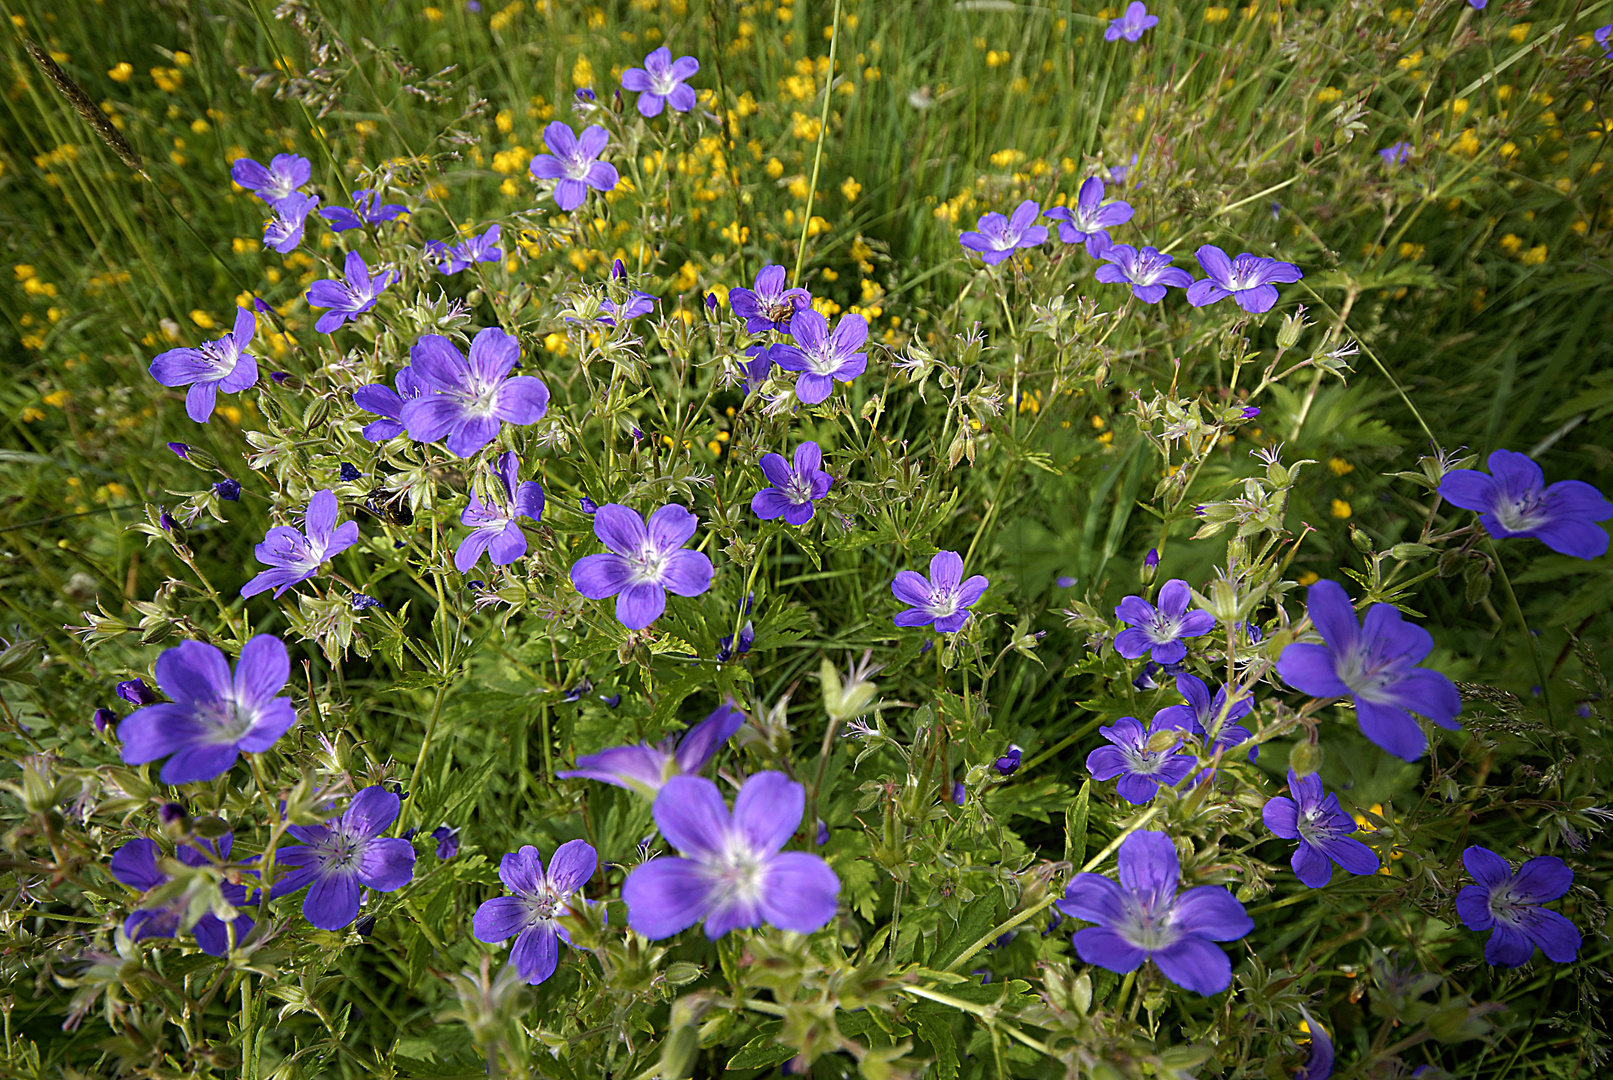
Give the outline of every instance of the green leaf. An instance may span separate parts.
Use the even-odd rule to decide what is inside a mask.
[[[930,967],[945,970],[960,957],[989,930],[998,923],[998,894],[994,891],[964,907],[959,920],[950,933],[946,932],[944,921],[939,943],[927,962]]]
[[[776,1038],[782,1026],[780,1022],[771,1021],[758,1027],[759,1034],[733,1055],[727,1063],[727,1068],[732,1070],[743,1069],[768,1068],[781,1064],[796,1055],[792,1048],[780,1044]]]
[[[1078,869],[1085,861],[1090,810],[1091,779],[1084,781],[1075,799],[1066,812],[1065,851],[1064,859]]]
[[[932,1047],[936,1055],[935,1072],[937,1080],[956,1080],[959,1072],[959,1061],[952,1026],[947,1017],[936,1010],[916,1010],[912,1017],[920,1037]]]

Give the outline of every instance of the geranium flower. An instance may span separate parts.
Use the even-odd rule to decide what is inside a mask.
[[[383,836],[398,816],[402,799],[376,784],[357,792],[342,815],[318,826],[287,826],[289,832],[304,843],[280,848],[275,855],[277,865],[294,868],[273,884],[272,896],[286,896],[308,886],[302,910],[309,923],[323,930],[338,930],[350,924],[359,914],[361,886],[388,893],[410,882],[417,857],[409,840]]]
[[[510,376],[521,354],[517,338],[496,327],[485,327],[473,339],[467,359],[450,340],[439,335],[423,335],[410,351],[410,369],[428,392],[403,404],[400,417],[411,438],[422,443],[444,440],[449,451],[459,457],[470,457],[495,439],[502,423],[530,426],[545,415],[550,393],[542,380],[532,376]]]
[[[117,731],[124,763],[143,764],[167,758],[159,776],[165,784],[180,784],[211,780],[229,771],[241,753],[261,753],[269,749],[297,719],[290,697],[276,696],[289,680],[288,650],[279,638],[264,634],[249,639],[238,657],[233,676],[228,662],[217,646],[190,640],[164,651],[156,662],[156,682],[171,701],[144,705],[120,722]]]
[[[142,838],[129,841],[113,854],[108,867],[113,877],[121,883],[142,892],[149,892],[173,879],[157,867],[160,848],[154,841]],[[134,910],[124,921],[124,933],[132,941],[155,937],[174,938],[182,924],[193,898],[188,892],[170,898],[159,906]],[[253,930],[254,921],[242,912],[228,924],[208,909],[191,927],[199,947],[208,954],[219,958],[228,954],[232,927],[237,944]],[[215,842],[199,836],[176,848],[175,855],[180,862],[193,867],[213,865],[209,850],[215,851],[219,859],[227,859],[233,841],[233,832],[227,832]],[[247,886],[226,882],[220,883],[220,892],[228,903],[239,908],[247,902]]]
[[[1385,163],[1391,166],[1397,166],[1406,162],[1413,150],[1412,143],[1405,141],[1399,141],[1377,151],[1378,156],[1383,159]]]
[[[1187,610],[1192,598],[1189,586],[1184,579],[1171,579],[1160,588],[1157,608],[1136,595],[1125,597],[1115,609],[1115,616],[1130,626],[1115,637],[1115,649],[1123,657],[1133,660],[1149,652],[1152,660],[1164,665],[1176,664],[1186,658],[1187,648],[1181,639],[1206,635],[1217,623],[1209,612]]]
[[[604,127],[596,125],[587,126],[578,137],[565,122],[555,121],[546,126],[544,137],[545,146],[552,152],[533,156],[528,169],[536,180],[555,180],[554,199],[560,209],[568,212],[583,204],[589,187],[604,193],[614,189],[620,179],[616,168],[607,162],[597,160],[608,144],[609,134]]]
[[[979,574],[963,580],[964,561],[956,551],[941,550],[931,558],[928,577],[907,569],[897,573],[890,588],[897,601],[910,606],[893,617],[896,627],[915,627],[932,625],[938,633],[954,633],[961,629],[971,616],[970,608],[980,600],[990,584],[988,578]]]
[[[756,493],[751,502],[752,511],[762,520],[771,520],[781,517],[789,524],[799,526],[810,520],[814,512],[814,501],[824,498],[833,483],[833,477],[821,470],[822,456],[820,447],[814,441],[805,441],[795,449],[792,463],[777,453],[764,454],[759,461],[760,468],[772,486]]]
[[[1222,723],[1208,752],[1212,754],[1230,749],[1252,739],[1250,730],[1234,722],[1252,712],[1255,703],[1251,695],[1242,696],[1227,707],[1225,686],[1218,689],[1212,699],[1206,682],[1185,672],[1176,676],[1176,687],[1188,704],[1166,707],[1155,714],[1155,724],[1192,732],[1202,738],[1208,738],[1210,726],[1220,718]],[[1247,755],[1252,762],[1258,755],[1258,746],[1252,746]],[[1222,709],[1226,708],[1226,716],[1222,718]]]
[[[1130,973],[1151,959],[1170,982],[1204,996],[1221,992],[1231,984],[1231,964],[1224,951],[1213,943],[1241,939],[1253,929],[1253,922],[1232,894],[1220,886],[1200,886],[1179,894],[1180,866],[1175,847],[1164,832],[1138,831],[1125,838],[1118,851],[1119,884],[1097,873],[1080,873],[1071,881],[1064,898],[1055,905],[1066,914],[1098,924],[1076,932],[1071,940],[1082,960],[1120,974]]]
[[[580,594],[596,601],[617,596],[616,616],[627,629],[643,629],[655,621],[665,610],[667,592],[688,597],[701,595],[709,589],[714,570],[706,554],[682,548],[697,530],[697,516],[678,504],[667,504],[650,515],[648,526],[638,512],[619,504],[603,504],[594,513],[594,532],[610,551],[581,558],[572,566],[571,579]]]
[[[1268,800],[1262,810],[1263,821],[1272,833],[1281,838],[1300,841],[1290,862],[1296,875],[1309,888],[1322,888],[1330,882],[1334,863],[1353,875],[1368,875],[1378,872],[1380,860],[1370,847],[1350,835],[1359,829],[1356,820],[1341,808],[1337,795],[1325,792],[1320,777],[1314,774],[1298,775],[1290,768],[1287,777],[1291,798],[1279,796]]]
[[[150,365],[149,373],[159,383],[168,387],[189,386],[186,396],[186,413],[194,422],[206,423],[214,410],[218,390],[233,394],[252,386],[257,380],[257,359],[245,350],[255,334],[256,316],[247,308],[238,308],[232,333],[197,347],[175,348],[159,354]]]
[[[339,232],[388,222],[407,212],[408,208],[402,204],[380,204],[380,193],[373,189],[358,189],[353,192],[353,208],[331,206],[320,211],[333,230]]]
[[[293,193],[273,205],[273,216],[266,222],[262,241],[264,246],[281,254],[289,253],[299,246],[303,239],[307,214],[320,203],[318,197],[299,193]]]
[[[1138,249],[1126,244],[1112,244],[1098,256],[1107,261],[1095,271],[1095,280],[1104,283],[1127,283],[1131,285],[1134,296],[1144,303],[1157,303],[1165,297],[1168,286],[1186,288],[1194,281],[1186,270],[1171,265],[1172,257],[1150,246]]]
[[[404,366],[395,376],[395,390],[383,384],[371,384],[360,387],[353,392],[353,401],[359,408],[382,417],[365,426],[361,432],[363,438],[373,443],[384,442],[403,434],[406,428],[401,420],[403,405],[424,393],[425,389],[410,367]]]
[[[1331,1076],[1336,1054],[1335,1047],[1327,1031],[1301,1006],[1301,1011],[1304,1016],[1306,1029],[1310,1035],[1311,1050],[1306,1062],[1295,1074],[1295,1080],[1327,1080]]]
[[[1099,727],[1099,734],[1113,745],[1095,749],[1087,758],[1086,767],[1096,781],[1105,781],[1120,777],[1116,793],[1134,805],[1146,803],[1157,795],[1160,785],[1173,787],[1184,779],[1196,763],[1194,755],[1180,751],[1180,739],[1161,750],[1149,750],[1154,735],[1166,730],[1184,730],[1162,719],[1160,713],[1146,730],[1135,717],[1121,717],[1111,726]]]
[[[1130,204],[1120,199],[1104,204],[1105,186],[1101,178],[1094,176],[1084,181],[1078,191],[1077,201],[1074,207],[1055,206],[1046,211],[1046,217],[1059,222],[1057,229],[1060,240],[1067,244],[1084,243],[1090,256],[1098,257],[1113,244],[1107,230],[1132,219],[1134,211]]]
[[[1114,19],[1105,30],[1105,40],[1111,43],[1122,38],[1131,43],[1137,42],[1144,32],[1158,24],[1158,17],[1148,14],[1144,3],[1134,0],[1126,9],[1122,15]]]
[[[381,294],[396,279],[396,272],[388,269],[372,279],[367,264],[357,251],[346,254],[344,269],[345,282],[332,279],[323,279],[313,282],[305,296],[311,306],[331,309],[320,316],[315,325],[316,332],[330,334],[346,322],[371,309]]]
[[[782,265],[766,265],[758,271],[753,288],[736,287],[730,290],[728,300],[734,314],[745,318],[745,330],[750,333],[764,333],[770,330],[788,333],[792,317],[799,311],[810,308],[811,295],[805,288],[785,288],[786,272]]]
[[[1359,726],[1368,739],[1385,750],[1408,761],[1417,760],[1426,748],[1426,735],[1410,713],[1414,711],[1451,730],[1460,730],[1454,718],[1461,710],[1461,699],[1453,683],[1441,673],[1416,666],[1433,648],[1432,636],[1420,627],[1403,622],[1399,611],[1389,604],[1374,604],[1359,625],[1351,602],[1341,585],[1326,580],[1310,585],[1307,598],[1310,619],[1323,639],[1324,644],[1296,643],[1288,645],[1278,659],[1277,672],[1286,683],[1314,697],[1353,697]]]
[[[1470,846],[1463,853],[1463,863],[1477,884],[1465,886],[1456,897],[1456,911],[1469,930],[1494,930],[1485,947],[1485,960],[1496,967],[1518,967],[1530,959],[1536,946],[1555,964],[1574,961],[1583,938],[1570,920],[1542,905],[1565,894],[1572,884],[1574,872],[1555,855],[1530,858],[1514,873],[1506,859],[1481,846]]]
[[[250,158],[240,158],[231,164],[231,176],[236,183],[273,207],[293,194],[311,178],[311,162],[298,154],[280,154],[275,156],[267,167]]]
[[[1187,289],[1187,300],[1193,307],[1203,307],[1230,296],[1246,311],[1257,313],[1268,311],[1278,300],[1278,292],[1273,283],[1293,283],[1304,276],[1296,265],[1243,252],[1231,260],[1222,249],[1213,245],[1203,245],[1196,252],[1196,259],[1207,275],[1207,279],[1193,282]]]
[[[1542,468],[1526,454],[1500,449],[1488,456],[1489,475],[1476,470],[1459,469],[1444,474],[1438,493],[1450,504],[1480,513],[1480,521],[1486,531],[1497,538],[1534,537],[1558,553],[1591,560],[1605,553],[1610,543],[1607,531],[1596,523],[1613,518],[1613,505],[1592,485],[1576,480],[1561,481],[1545,487]]]
[[[305,512],[305,533],[289,526],[275,526],[269,529],[263,541],[255,547],[255,558],[272,568],[259,573],[242,587],[240,594],[245,599],[274,588],[277,600],[291,586],[315,577],[321,565],[356,543],[360,535],[357,522],[349,521],[337,526],[338,503],[333,491],[325,488],[312,496]]]
[[[601,313],[596,317],[596,321],[606,326],[615,326],[652,312],[658,299],[649,293],[635,290],[626,301],[619,306],[607,298],[600,301]]]
[[[456,245],[449,245],[441,241],[431,240],[426,245],[426,253],[437,262],[437,271],[445,275],[455,275],[477,263],[486,262],[496,263],[503,259],[504,254],[500,245],[501,235],[501,225],[494,224],[481,234],[470,237]]]
[[[840,319],[831,335],[826,317],[807,307],[791,317],[790,331],[795,343],[773,345],[770,350],[770,360],[782,369],[799,372],[795,387],[796,396],[803,404],[816,405],[827,399],[835,381],[849,383],[866,370],[867,355],[860,351],[868,336],[868,323],[860,314],[847,314]]]
[[[646,56],[644,68],[628,68],[622,72],[621,82],[624,89],[639,93],[637,108],[641,115],[647,118],[658,116],[668,104],[674,111],[687,112],[695,107],[697,100],[695,91],[685,83],[701,69],[698,60],[690,56],[682,56],[673,61],[669,48],[659,47]]]
[[[776,771],[752,773],[738,793],[731,815],[715,783],[701,777],[675,776],[664,784],[651,810],[659,830],[683,856],[654,858],[632,870],[621,888],[631,929],[650,940],[661,940],[704,920],[707,937],[717,939],[732,930],[768,924],[794,933],[813,933],[835,918],[840,881],[822,858],[810,853],[781,851],[803,821],[805,788]]]
[[[631,790],[653,799],[671,777],[697,775],[745,722],[746,714],[731,704],[726,702],[680,737],[668,736],[655,746],[645,743],[610,748],[577,758],[576,769],[557,772],[557,777],[591,779]]]
[[[462,573],[468,573],[476,564],[484,552],[488,552],[494,566],[503,566],[514,562],[526,553],[528,544],[518,518],[540,521],[544,506],[544,498],[540,485],[534,481],[520,482],[518,478],[520,463],[516,454],[512,451],[499,455],[494,470],[496,482],[503,492],[503,500],[483,503],[473,489],[469,505],[462,511],[461,522],[473,530],[460,544],[455,553],[455,566]]]
[[[1046,227],[1035,223],[1040,214],[1040,207],[1035,201],[1027,199],[1021,202],[1009,218],[998,212],[990,212],[978,218],[976,230],[960,233],[960,243],[964,248],[978,252],[987,265],[995,265],[1009,259],[1017,249],[1035,247],[1049,239]]]
[[[490,899],[479,906],[473,917],[473,934],[480,942],[494,943],[517,937],[509,958],[519,974],[529,985],[538,985],[550,978],[558,965],[558,942],[570,943],[569,933],[557,918],[570,913],[574,898],[592,876],[597,864],[596,849],[580,838],[560,845],[553,854],[546,874],[538,848],[530,845],[503,856],[497,874],[511,894]]]

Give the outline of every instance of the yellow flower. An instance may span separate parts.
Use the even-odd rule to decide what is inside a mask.
[[[849,177],[841,184],[841,192],[848,203],[854,203],[857,199],[862,189],[862,185],[853,177]]]
[[[1515,254],[1521,249],[1523,242],[1521,238],[1514,234],[1509,233],[1504,235],[1500,241],[1500,245],[1508,254]]]
[[[190,319],[200,328],[206,330],[214,328],[216,323],[208,313],[199,309],[195,309],[190,312]]]
[[[43,397],[43,403],[52,407],[61,408],[70,400],[70,395],[67,391],[59,390]]]
[[[1351,517],[1353,513],[1351,505],[1346,501],[1334,498],[1331,503],[1331,514],[1334,518],[1341,519],[1347,519]]]
[[[154,67],[150,69],[150,74],[157,88],[165,92],[176,92],[183,83],[183,75],[175,68]]]
[[[1301,574],[1297,580],[1298,584],[1302,586],[1308,586],[1315,583],[1319,578],[1319,574],[1313,571],[1308,571]]]
[[[1543,264],[1547,258],[1548,250],[1547,246],[1543,244],[1532,247],[1523,254],[1521,261],[1527,266]]]
[[[800,112],[793,112],[792,117],[792,133],[796,138],[804,140],[813,140],[817,138],[822,129],[822,124],[819,118],[809,116]]]
[[[569,342],[564,334],[557,332],[552,332],[544,337],[544,347],[550,352],[559,355],[563,355],[569,351]]]
[[[1525,22],[1517,24],[1510,28],[1507,35],[1510,40],[1515,43],[1521,43],[1526,39],[1529,33],[1531,25],[1530,23]]]
[[[586,56],[579,55],[572,69],[572,82],[578,87],[587,87],[592,85],[594,80],[592,65]]]
[[[421,14],[428,22],[437,22],[441,20],[443,16],[442,10],[436,7],[430,6],[421,9]]]
[[[1340,476],[1346,475],[1354,470],[1355,466],[1342,459],[1337,457],[1329,458],[1328,466],[1335,475]]]
[[[989,67],[997,67],[1007,64],[1011,58],[1011,54],[1007,51],[1001,51],[991,50],[987,52],[986,61]]]
[[[132,76],[134,72],[133,66],[127,62],[120,62],[112,68],[107,71],[108,77],[118,82],[123,83],[127,82]]]
[[[1211,6],[1205,9],[1204,16],[1204,21],[1208,23],[1217,23],[1225,21],[1230,14],[1230,9],[1226,7]]]

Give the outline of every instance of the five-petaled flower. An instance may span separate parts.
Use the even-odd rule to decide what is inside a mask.
[[[730,290],[728,299],[734,314],[745,318],[745,330],[750,333],[764,333],[770,330],[789,332],[791,321],[797,312],[810,307],[811,295],[805,288],[785,288],[786,272],[782,265],[766,265],[757,274],[753,288],[736,287]]]
[[[570,912],[575,896],[592,876],[597,864],[596,850],[584,840],[576,839],[560,845],[553,853],[546,874],[538,848],[528,844],[502,858],[497,874],[511,895],[496,897],[481,904],[473,916],[473,934],[482,943],[497,943],[515,936],[510,958],[518,974],[531,986],[547,981],[557,967],[559,941],[571,944],[568,932],[558,919]]]
[[[1462,861],[1477,884],[1465,886],[1456,897],[1456,910],[1465,925],[1476,932],[1494,928],[1485,948],[1486,961],[1497,967],[1518,967],[1530,959],[1536,946],[1555,964],[1574,961],[1583,938],[1570,920],[1542,905],[1565,894],[1573,883],[1573,872],[1560,858],[1545,855],[1527,860],[1515,873],[1503,857],[1478,845],[1465,849]]]
[[[232,333],[197,347],[182,347],[162,352],[151,363],[149,373],[159,383],[167,387],[189,386],[186,396],[186,411],[191,420],[206,423],[213,412],[218,391],[239,392],[253,385],[257,378],[257,361],[253,355],[245,351],[255,332],[256,316],[247,308],[238,308]]]
[[[917,627],[931,625],[941,634],[960,631],[972,614],[969,609],[979,601],[989,586],[988,578],[980,574],[963,580],[964,563],[957,551],[941,550],[931,558],[928,578],[915,571],[905,570],[898,572],[890,587],[897,601],[910,606],[895,615],[894,624],[898,627]]]
[[[752,510],[761,519],[770,520],[782,517],[789,525],[803,525],[813,517],[814,509],[813,502],[826,496],[833,482],[833,476],[821,470],[822,454],[817,442],[805,441],[794,450],[793,462],[776,453],[763,454],[759,462],[760,468],[772,486],[759,491],[751,501]]]
[[[119,883],[147,893],[173,879],[156,865],[161,850],[153,840],[140,838],[128,842],[114,853],[107,868]],[[174,938],[183,923],[194,898],[189,890],[151,907],[144,907],[131,912],[124,922],[124,933],[132,941],[155,937]],[[238,945],[254,927],[254,921],[242,912],[227,923],[208,909],[191,928],[198,944],[206,954],[223,957],[230,949],[231,930]],[[214,851],[219,859],[227,859],[234,835],[227,831],[216,842],[197,836],[176,848],[175,854],[179,862],[192,867],[213,865],[209,850]],[[237,909],[246,903],[247,886],[226,881],[219,886],[223,898]]]
[[[640,114],[646,118],[658,116],[667,105],[677,112],[687,112],[694,108],[697,102],[696,92],[685,83],[700,70],[699,60],[691,56],[682,56],[673,61],[669,48],[662,46],[645,56],[644,68],[628,68],[621,73],[621,84],[625,90],[639,93],[637,108]]]
[[[1253,929],[1253,921],[1232,894],[1220,886],[1200,886],[1178,894],[1180,866],[1176,849],[1165,832],[1138,831],[1125,838],[1118,851],[1119,884],[1096,873],[1078,873],[1056,906],[1065,914],[1098,924],[1074,933],[1073,943],[1082,960],[1121,974],[1133,972],[1150,958],[1170,982],[1206,997],[1226,989],[1231,980],[1231,960],[1214,942],[1241,939]]]
[[[1041,211],[1034,199],[1021,201],[1009,218],[998,212],[988,212],[978,219],[976,230],[961,232],[959,240],[962,247],[978,252],[987,265],[996,265],[1011,257],[1016,250],[1038,246],[1048,239],[1047,227],[1036,223]]]
[[[1058,222],[1057,230],[1060,240],[1067,244],[1084,243],[1090,256],[1098,257],[1113,244],[1107,229],[1131,220],[1135,211],[1130,204],[1122,200],[1104,203],[1105,185],[1101,178],[1093,175],[1081,184],[1074,207],[1058,206],[1050,208],[1046,213],[1047,218]]]
[[[1476,470],[1459,469],[1444,474],[1438,494],[1453,505],[1480,513],[1480,522],[1488,533],[1500,538],[1533,537],[1560,554],[1591,560],[1608,551],[1609,535],[1598,523],[1613,516],[1613,505],[1594,487],[1582,481],[1564,480],[1546,487],[1541,467],[1526,454],[1500,449],[1488,457],[1489,475]]]
[[[494,224],[481,234],[470,236],[459,244],[451,245],[435,240],[426,243],[426,254],[436,263],[438,271],[445,275],[455,275],[475,264],[484,262],[495,263],[501,261],[504,254],[500,245],[501,235],[501,225]]]
[[[647,524],[637,511],[619,504],[603,504],[594,513],[594,532],[610,551],[581,558],[571,568],[572,583],[583,596],[597,601],[616,595],[616,616],[627,629],[644,629],[665,611],[667,592],[686,597],[699,596],[709,589],[714,571],[710,559],[703,553],[682,548],[697,530],[698,518],[680,504],[667,504],[651,514]]]
[[[794,344],[779,344],[771,347],[769,355],[772,362],[782,369],[799,372],[794,393],[803,404],[816,405],[828,399],[835,381],[849,383],[866,370],[867,354],[860,351],[868,338],[868,323],[862,315],[853,313],[841,317],[831,335],[826,317],[811,308],[803,308],[794,314],[789,322]]]
[[[1115,649],[1123,658],[1134,659],[1148,653],[1154,661],[1165,665],[1178,663],[1187,656],[1187,648],[1181,639],[1206,635],[1215,625],[1216,619],[1209,612],[1188,610],[1192,597],[1188,584],[1182,579],[1171,579],[1160,588],[1157,607],[1134,595],[1125,597],[1115,609],[1115,616],[1130,626],[1115,637]]]
[[[1163,719],[1162,713],[1157,715],[1148,730],[1134,717],[1121,717],[1111,726],[1099,727],[1099,734],[1113,745],[1097,748],[1087,757],[1086,765],[1094,780],[1105,781],[1120,777],[1116,793],[1134,805],[1146,803],[1156,796],[1161,785],[1174,787],[1186,777],[1195,764],[1194,755],[1180,751],[1180,737],[1174,737],[1158,749],[1152,749],[1160,732],[1185,730]]]
[[[307,214],[319,203],[318,197],[299,193],[293,193],[274,204],[272,217],[265,223],[263,238],[264,246],[280,254],[287,254],[299,246],[303,239]]]
[[[1095,271],[1095,280],[1104,283],[1126,283],[1131,285],[1134,296],[1143,303],[1156,303],[1163,299],[1169,287],[1186,288],[1194,282],[1187,270],[1171,265],[1173,257],[1150,246],[1144,246],[1140,250],[1128,244],[1112,244],[1098,255],[1107,262]]]
[[[1298,775],[1291,768],[1286,776],[1291,797],[1278,796],[1268,800],[1262,810],[1262,817],[1267,829],[1280,838],[1300,841],[1290,861],[1296,876],[1309,888],[1321,888],[1329,883],[1335,863],[1353,875],[1368,875],[1377,872],[1381,861],[1370,847],[1351,836],[1358,828],[1356,820],[1342,808],[1336,794],[1325,792],[1320,777],[1315,774]]]
[[[254,550],[256,559],[272,568],[260,572],[242,587],[240,594],[245,599],[274,588],[275,599],[292,586],[316,576],[322,564],[353,545],[360,538],[357,522],[349,521],[337,526],[338,501],[333,491],[324,489],[312,495],[305,512],[305,532],[290,526],[272,526]]]
[[[615,747],[579,757],[575,769],[558,772],[557,777],[591,779],[631,790],[653,799],[672,776],[697,775],[746,720],[746,715],[730,702],[720,706],[701,722],[688,729],[682,736],[668,736],[655,746],[645,743]]]
[[[609,142],[609,134],[603,126],[589,125],[578,136],[565,122],[555,121],[546,127],[544,137],[545,145],[552,153],[534,155],[528,169],[535,179],[555,181],[554,200],[562,211],[570,211],[583,204],[589,187],[601,192],[608,192],[616,187],[620,176],[614,166],[598,159]]]
[[[353,404],[366,411],[382,417],[366,425],[361,432],[363,438],[372,443],[384,442],[403,434],[406,428],[402,420],[402,411],[405,404],[424,393],[425,389],[410,367],[404,366],[395,376],[395,390],[383,384],[371,384],[360,387],[353,392]]]
[[[1254,703],[1253,695],[1245,694],[1227,705],[1227,687],[1218,688],[1212,699],[1207,683],[1195,676],[1184,672],[1176,676],[1176,687],[1188,704],[1166,707],[1155,714],[1155,727],[1171,727],[1193,733],[1208,741],[1208,753],[1223,752],[1252,739],[1251,731],[1235,722],[1253,711]],[[1258,746],[1251,745],[1248,754],[1249,761],[1258,757]],[[1210,740],[1211,727],[1216,727],[1214,739]]]
[[[1139,0],[1134,0],[1127,7],[1121,16],[1114,19],[1105,30],[1105,40],[1111,42],[1124,38],[1127,42],[1136,43],[1145,32],[1159,23],[1158,17],[1148,14],[1144,3]]]
[[[330,309],[320,316],[315,325],[316,332],[330,334],[346,322],[371,309],[381,294],[396,279],[396,271],[387,270],[372,278],[369,268],[360,254],[355,251],[346,255],[344,266],[344,281],[321,279],[312,283],[306,295],[310,306]]]
[[[426,392],[403,404],[400,417],[412,440],[431,443],[443,438],[449,451],[459,457],[470,457],[496,438],[502,423],[529,425],[537,422],[547,411],[549,392],[543,381],[533,376],[510,376],[521,354],[517,338],[496,327],[487,327],[478,332],[470,347],[468,360],[450,340],[439,335],[423,335],[410,351],[410,368]]]
[[[1323,644],[1297,642],[1286,647],[1278,659],[1277,672],[1286,683],[1317,698],[1353,696],[1359,727],[1367,738],[1383,749],[1408,761],[1419,759],[1426,748],[1426,735],[1410,712],[1417,712],[1449,730],[1460,729],[1454,718],[1461,712],[1461,699],[1453,683],[1445,675],[1416,665],[1432,650],[1433,639],[1425,629],[1403,621],[1397,608],[1385,603],[1374,604],[1359,624],[1346,592],[1337,582],[1322,580],[1310,586],[1307,595],[1309,618],[1323,639]]]
[[[1203,245],[1196,251],[1196,259],[1209,278],[1193,282],[1187,289],[1187,300],[1193,307],[1203,307],[1230,296],[1245,310],[1252,313],[1267,312],[1278,300],[1278,292],[1274,283],[1291,283],[1299,281],[1303,276],[1298,266],[1244,252],[1230,259],[1222,249],[1213,245]]]
[[[455,553],[455,566],[462,573],[468,573],[487,551],[494,566],[503,566],[514,562],[527,552],[527,539],[517,519],[524,517],[535,522],[541,520],[545,499],[537,481],[519,482],[520,461],[512,450],[498,457],[494,471],[494,485],[500,490],[485,504],[474,490],[460,522],[473,530],[460,544]]]
[[[232,179],[243,188],[249,190],[272,207],[294,194],[311,176],[311,164],[308,159],[296,154],[280,154],[275,156],[267,167],[250,158],[238,158],[231,166]]]
[[[840,881],[824,860],[813,853],[781,851],[803,821],[805,788],[775,770],[751,774],[737,795],[731,815],[715,783],[700,777],[676,776],[665,782],[651,809],[660,832],[683,856],[654,858],[632,870],[621,888],[628,910],[628,926],[651,941],[669,937],[703,920],[708,938],[717,939],[732,930],[768,924],[795,933],[813,933],[835,918]]]
[[[359,914],[361,886],[387,893],[410,882],[417,857],[409,840],[383,837],[399,814],[401,798],[375,784],[357,792],[342,815],[317,826],[287,826],[289,832],[304,843],[280,848],[276,853],[276,865],[294,868],[274,883],[270,893],[275,897],[288,895],[308,886],[302,910],[309,923],[323,930],[338,930],[350,924]]]
[[[381,204],[381,194],[373,189],[358,189],[353,192],[353,208],[330,206],[320,211],[333,230],[339,232],[388,222],[407,212],[408,208],[402,204]]]
[[[289,679],[289,652],[279,638],[264,633],[248,639],[237,660],[233,676],[228,662],[217,646],[189,640],[163,652],[155,664],[157,683],[171,701],[143,706],[121,721],[117,731],[124,763],[143,764],[167,758],[159,776],[165,784],[179,784],[212,780],[228,771],[241,753],[261,753],[268,750],[297,720],[290,697],[276,696]]]
[[[652,312],[657,301],[653,295],[645,292],[634,290],[627,299],[619,305],[608,298],[601,300],[601,313],[595,317],[598,323],[609,326],[616,326]]]

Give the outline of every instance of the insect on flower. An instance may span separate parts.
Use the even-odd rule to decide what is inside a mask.
[[[734,314],[745,318],[745,330],[750,333],[764,333],[770,330],[788,334],[791,321],[796,312],[809,308],[811,303],[810,293],[804,288],[785,288],[786,272],[782,265],[766,265],[759,270],[752,288],[736,287],[730,290],[728,299]]]

